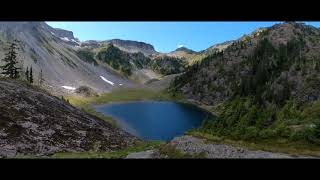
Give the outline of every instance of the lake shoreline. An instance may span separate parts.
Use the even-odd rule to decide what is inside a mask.
[[[194,101],[190,99],[186,99],[182,97],[174,97],[170,96],[166,93],[161,92],[157,91],[158,92],[148,90],[140,89],[135,89],[133,90],[128,90],[130,94],[126,93],[128,91],[123,89],[122,93],[112,92],[102,96],[102,100],[97,99],[94,101],[89,101],[89,104],[86,100],[84,101],[86,105],[89,105],[89,107],[97,113],[94,109],[93,106],[104,104],[112,104],[137,102],[158,101],[170,101],[187,104],[192,105],[205,110],[210,113],[214,115],[214,113],[211,108],[213,106],[207,106],[202,104],[198,102],[194,102]],[[276,153],[278,152],[283,153],[293,154],[302,155],[311,155],[316,154],[315,156],[319,156],[318,151],[314,151],[310,149],[301,149],[308,152],[304,153],[299,153],[300,151],[293,150],[294,152],[292,153],[290,146],[279,149],[277,145],[268,144],[268,146],[260,145],[254,146],[253,149],[257,150],[262,149],[271,150]],[[105,115],[101,116],[100,114],[99,118],[104,117],[108,119],[108,122],[115,122],[114,118],[106,117]],[[242,143],[241,147],[247,147],[251,148],[250,142]],[[191,135],[197,137],[192,133],[186,132],[186,134]],[[207,139],[206,135],[201,137]],[[81,107],[81,103],[76,107]],[[228,143],[220,142],[224,144],[230,144]],[[111,98],[107,97],[105,96],[111,96]],[[115,126],[119,128],[116,124]],[[224,137],[219,137],[222,138]],[[72,101],[71,102],[72,105]]]

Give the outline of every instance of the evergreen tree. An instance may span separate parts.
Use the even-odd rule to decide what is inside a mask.
[[[31,85],[33,82],[33,76],[32,65],[30,68],[30,72],[29,81]]]
[[[39,74],[39,86],[43,86],[42,85],[44,81],[42,69],[41,70]]]
[[[25,72],[25,77],[28,82],[29,82],[29,68],[28,66]]]
[[[14,70],[14,74],[13,78],[16,79],[20,78],[20,72],[17,70],[21,68],[15,68]]]
[[[5,65],[1,66],[0,67],[0,68],[4,71],[0,73],[5,75],[9,77],[10,78],[15,79],[19,78],[19,69],[21,69],[22,68],[18,68],[17,65],[18,63],[16,57],[17,59],[17,54],[16,50],[18,49],[17,46],[18,45],[14,42],[12,42],[9,47],[9,52],[6,53],[4,59],[2,59],[5,63]]]

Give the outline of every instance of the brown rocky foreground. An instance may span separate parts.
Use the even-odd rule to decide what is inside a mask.
[[[94,150],[99,151],[106,151],[122,149],[133,144],[139,140],[135,137],[115,127],[104,121],[90,115],[45,92],[18,81],[0,79],[0,157],[14,157],[18,154],[39,155],[49,155],[58,152],[77,152]]]

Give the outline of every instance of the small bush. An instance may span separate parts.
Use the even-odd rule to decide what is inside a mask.
[[[267,139],[272,138],[276,136],[275,130],[274,130],[270,128],[266,128],[268,129],[264,129],[259,132],[259,137],[262,139]]]
[[[250,126],[250,127],[245,128],[245,132],[243,136],[243,139],[246,140],[254,140],[258,138],[259,136],[259,129],[255,128],[257,127]]]
[[[87,97],[92,96],[98,96],[98,93],[93,90],[92,88],[85,86],[81,86],[74,91],[77,93],[83,95]]]

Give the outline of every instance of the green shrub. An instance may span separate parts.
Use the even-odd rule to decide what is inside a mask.
[[[292,141],[302,141],[314,144],[320,144],[320,131],[319,102],[314,103],[305,107],[298,108],[298,106],[292,101],[287,101],[285,105],[281,108],[274,104],[271,104],[267,106],[262,106],[255,104],[252,97],[247,97],[243,98],[237,97],[222,104],[215,110],[218,116],[213,120],[205,121],[198,131],[216,136],[227,137],[236,140],[247,140],[251,141],[267,139],[286,139]],[[313,123],[310,125],[306,125],[306,122]],[[308,121],[305,120],[307,117]]]
[[[99,65],[98,64],[94,57],[94,52],[93,52],[88,49],[81,49],[76,52],[76,53],[79,58],[84,61],[88,63],[91,63],[95,65]]]
[[[259,137],[262,139],[268,139],[276,137],[276,131],[271,128],[266,128],[268,129],[262,129],[259,133]]]
[[[291,131],[288,127],[288,126],[282,123],[280,124],[278,124],[275,128],[275,135],[278,137],[285,138],[289,138],[291,135]]]
[[[165,56],[161,56],[163,57],[158,57],[154,59],[149,62],[148,66],[155,71],[164,75],[175,74],[185,71],[186,67],[187,67],[187,63],[184,59],[173,57]]]
[[[245,127],[245,132],[243,136],[243,139],[246,140],[254,140],[258,138],[259,136],[259,129],[253,126],[251,126],[246,128]]]
[[[305,108],[304,109],[302,113],[303,118],[306,120],[312,121],[314,119],[320,119],[320,101],[317,101],[313,103]]]
[[[302,120],[302,115],[297,106],[293,101],[288,101],[281,110],[277,112],[276,116],[278,121],[287,124],[285,125],[290,125],[299,124]]]

